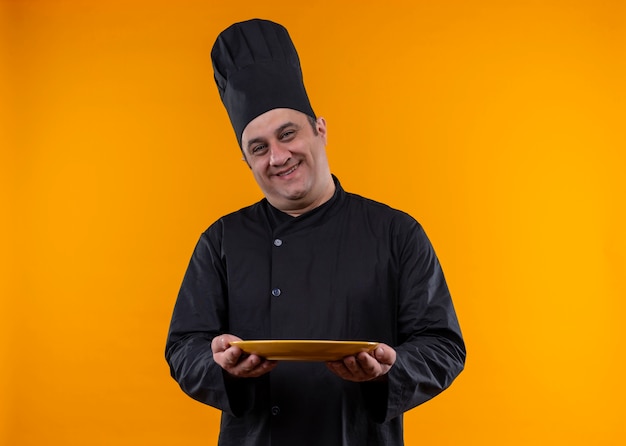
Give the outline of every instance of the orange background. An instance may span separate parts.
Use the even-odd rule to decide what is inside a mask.
[[[0,443],[4,445],[215,445],[220,412],[187,398],[170,378],[163,354],[170,313],[197,236],[217,217],[260,199],[260,193],[243,161],[213,82],[209,51],[218,32],[233,22],[255,17],[270,18],[287,26],[300,52],[306,83],[316,111],[328,120],[331,168],[347,189],[409,211],[425,225],[443,263],[468,345],[467,368],[446,393],[406,415],[406,444],[485,445],[623,444],[626,440],[624,402],[626,398],[624,346],[626,285],[625,151],[626,9],[624,1],[342,1],[324,2],[260,1],[0,0],[1,221],[0,396]]]

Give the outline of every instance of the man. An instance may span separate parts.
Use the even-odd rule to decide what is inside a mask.
[[[402,414],[446,389],[464,367],[465,348],[446,282],[435,253],[420,225],[410,215],[345,191],[331,173],[325,151],[327,140],[326,121],[314,114],[305,91],[297,53],[285,28],[263,19],[234,24],[219,35],[212,51],[215,79],[245,160],[266,198],[216,221],[201,235],[184,278],[174,310],[165,352],[173,376],[189,396],[222,410],[219,445],[359,445],[403,445]],[[255,354],[246,354],[231,342],[241,340],[356,340],[380,342],[374,352],[359,352],[339,360],[323,362],[272,361]]]

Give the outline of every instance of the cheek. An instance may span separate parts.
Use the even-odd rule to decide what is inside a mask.
[[[247,162],[248,166],[252,172],[255,177],[260,176],[266,170],[265,168],[265,164],[263,160],[257,158],[253,158],[248,161]]]
[[[325,149],[324,147],[314,147],[311,151],[311,155],[315,162],[320,165],[323,166],[327,161]]]
[[[250,168],[251,170],[256,183],[260,186],[261,189],[265,191],[267,185],[268,185],[269,181],[267,176],[265,173],[265,169],[258,167],[260,166],[251,165]]]
[[[251,168],[253,176],[257,182],[259,182],[263,179],[263,175],[260,172],[260,171],[253,168]]]

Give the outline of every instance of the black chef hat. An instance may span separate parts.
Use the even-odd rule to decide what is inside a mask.
[[[303,82],[301,69],[298,55],[287,31],[282,25],[265,20],[255,19],[231,25],[219,35],[211,51],[215,80],[223,103],[227,111],[240,146],[243,132],[248,123],[263,113],[276,108],[288,108],[300,111],[315,118]]]

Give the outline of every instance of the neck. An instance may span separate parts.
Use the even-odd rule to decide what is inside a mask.
[[[336,186],[331,176],[329,176],[329,181],[326,182],[324,188],[315,200],[307,203],[299,202],[295,202],[293,207],[284,207],[282,208],[275,206],[280,210],[293,217],[298,217],[322,205],[332,198],[335,192]]]

